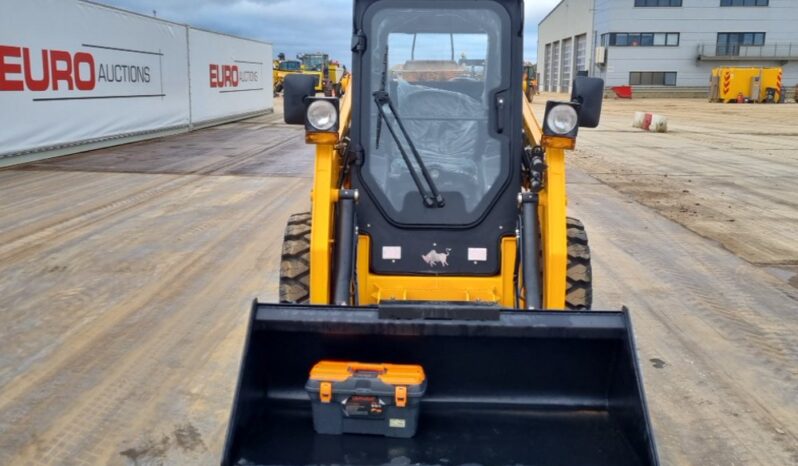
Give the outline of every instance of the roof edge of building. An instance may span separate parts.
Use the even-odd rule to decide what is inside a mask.
[[[538,26],[539,26],[555,12],[566,0],[560,0],[558,4],[553,7],[551,11],[548,13],[539,21]]]

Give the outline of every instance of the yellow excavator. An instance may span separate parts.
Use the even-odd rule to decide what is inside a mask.
[[[284,79],[284,122],[304,126],[306,141],[316,149],[310,211],[290,216],[283,241],[278,304],[254,301],[221,465],[395,464],[566,465],[659,465],[641,381],[628,310],[592,311],[592,268],[584,224],[567,215],[565,156],[575,145],[579,128],[598,126],[604,85],[600,78],[576,77],[570,99],[547,102],[541,125],[523,94],[523,0],[440,0],[433,2],[390,0],[355,0],[352,36],[352,72],[341,97],[316,96],[313,77],[291,74]],[[374,396],[374,388],[397,383],[396,390]]]

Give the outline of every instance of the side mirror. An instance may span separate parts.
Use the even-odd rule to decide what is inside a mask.
[[[573,82],[571,101],[579,104],[578,117],[580,127],[585,127],[594,128],[598,126],[600,118],[602,106],[604,89],[604,79],[581,76],[576,76]]]
[[[288,124],[305,124],[305,115],[307,106],[306,99],[315,95],[316,77],[314,76],[302,74],[290,74],[285,77],[283,82],[284,104],[284,121]]]

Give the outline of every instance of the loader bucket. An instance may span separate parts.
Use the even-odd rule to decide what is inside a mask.
[[[628,314],[624,312],[535,312],[529,311],[457,312],[458,319],[448,319],[449,314],[438,312],[429,320],[422,311],[414,318],[406,318],[375,308],[264,304],[255,303],[221,465],[419,464],[424,465],[658,465],[658,461],[642,389]],[[428,389],[421,402],[418,430],[414,438],[406,439],[367,435],[321,435],[314,433],[309,396],[304,388],[311,367],[322,359],[422,365],[427,375]]]

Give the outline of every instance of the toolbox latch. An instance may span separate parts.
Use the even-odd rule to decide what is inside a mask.
[[[320,394],[320,399],[322,403],[330,403],[332,399],[332,384],[329,382],[321,382],[319,394]]]
[[[407,403],[407,386],[397,386],[395,389],[395,406],[402,408],[406,407]]]

